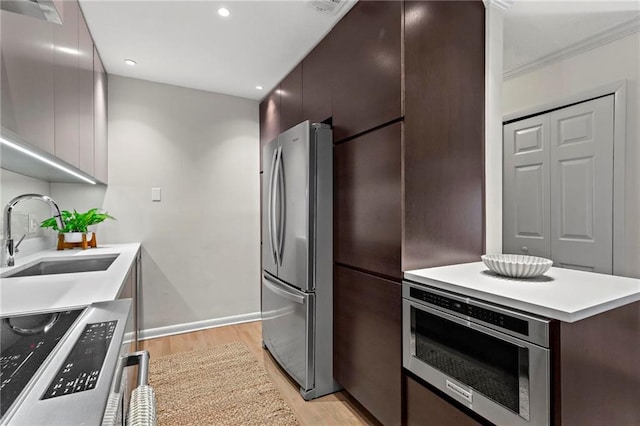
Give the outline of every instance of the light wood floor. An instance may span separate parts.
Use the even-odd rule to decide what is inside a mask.
[[[256,358],[265,369],[273,382],[302,425],[378,425],[377,421],[351,398],[346,392],[339,392],[309,401],[304,401],[300,395],[298,385],[283,372],[270,355],[261,345],[261,321],[216,328],[195,332],[142,341],[141,348],[149,351],[152,360],[158,357],[188,351],[204,349],[210,346],[215,346],[238,341],[242,342],[249,348]]]

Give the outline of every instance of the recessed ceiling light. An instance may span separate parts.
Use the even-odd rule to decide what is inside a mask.
[[[223,17],[228,17],[230,15],[230,11],[226,8],[223,7],[223,8],[218,9],[218,14]]]
[[[258,90],[263,90],[263,86],[257,85],[256,88]]]
[[[124,60],[125,64],[126,64],[130,66],[134,66],[138,63],[135,61],[130,59],[126,59]]]

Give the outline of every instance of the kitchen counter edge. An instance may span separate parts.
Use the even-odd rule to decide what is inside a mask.
[[[23,269],[42,260],[51,259],[71,259],[79,257],[98,256],[118,253],[118,257],[106,271],[82,272],[77,273],[22,277],[1,278],[0,291],[0,316],[16,315],[86,306],[92,303],[113,300],[118,298],[127,277],[128,273],[135,261],[141,247],[141,243],[126,243],[124,244],[103,244],[95,248],[84,250],[75,249],[58,251],[55,248],[35,253],[20,260],[19,264],[13,267],[6,267],[0,268],[0,274],[4,275],[10,271]]]
[[[553,281],[563,285],[562,293],[546,287],[536,294],[530,292],[519,295],[512,279],[492,275],[481,261],[471,263],[405,271],[403,275],[404,280],[460,294],[469,297],[540,316],[565,322],[572,323],[640,300],[640,280],[636,279],[557,268],[551,268],[546,275],[552,277]],[[578,285],[579,278],[590,280],[591,287],[598,286],[589,295],[584,295],[584,288]],[[576,303],[563,295],[575,291],[582,298]],[[491,279],[496,280],[497,285],[491,286]],[[527,285],[527,280],[516,280]]]

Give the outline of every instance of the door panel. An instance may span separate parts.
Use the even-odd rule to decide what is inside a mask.
[[[79,50],[79,4],[74,1],[63,1],[64,11],[64,21],[62,25],[54,25],[54,111],[55,134],[54,141],[54,150],[55,156],[77,167],[79,166],[80,151],[79,142]]]
[[[300,63],[284,78],[280,84],[280,125],[281,131],[285,131],[303,121],[302,114],[302,63]]]
[[[309,242],[310,198],[313,197],[314,189],[309,186],[310,166],[314,161],[310,159],[309,122],[304,122],[280,135],[278,139],[281,149],[280,180],[281,194],[284,198],[284,209],[281,226],[283,230],[280,245],[281,255],[278,267],[278,278],[291,285],[300,288],[305,291],[312,289],[313,282],[309,278]]]
[[[305,389],[311,389],[314,385],[312,350],[313,311],[315,306],[315,295],[298,291],[282,283],[267,274],[263,274],[262,283],[262,329],[263,341],[271,353],[279,362],[282,367]]]
[[[549,115],[544,115],[504,125],[504,177],[503,221],[504,226],[503,241],[503,253],[526,254],[549,258],[551,257],[550,241],[550,221],[549,214],[550,204],[548,163],[549,153]]]
[[[401,141],[402,123],[397,123],[334,146],[335,162],[335,258],[336,262],[398,279],[402,278],[401,259],[402,234],[401,227],[402,203],[402,146]]]
[[[339,70],[329,70],[331,74],[338,72],[339,76],[332,79],[332,106],[334,133],[334,140],[339,141],[389,122],[402,116],[402,62],[401,57],[402,45],[402,2],[394,1],[363,1],[356,4],[337,24],[332,31],[334,39],[340,41],[333,46],[331,54],[331,63],[340,65]]]
[[[108,82],[108,78],[98,52],[94,45],[94,149],[94,176],[103,183],[108,183],[108,156],[107,123],[108,107],[107,102]]]
[[[86,23],[83,14],[79,13],[79,73],[79,165],[80,169],[93,176],[94,172],[95,153],[94,148],[94,81],[93,69],[94,65],[93,50],[93,41]]]
[[[264,159],[262,155],[264,146],[278,136],[281,131],[280,124],[280,101],[281,99],[278,85],[260,104],[259,108],[260,130],[260,151],[261,155],[260,162],[260,171],[264,171],[265,162],[271,161],[269,159]]]
[[[360,403],[368,410],[384,425],[401,425],[402,354],[401,285],[395,282],[336,265],[334,269],[334,314],[333,333],[334,349],[333,360],[334,378]]]
[[[425,424],[425,419],[430,418],[430,424],[444,426],[478,426],[482,425],[473,419],[451,402],[438,395],[406,375],[405,380],[406,408],[406,422],[407,426],[420,426]]]
[[[16,134],[35,147],[50,153],[54,154],[54,53],[53,34],[55,25],[38,19],[2,10],[0,14],[0,26],[1,52],[0,59],[1,95],[0,121],[3,127]]]
[[[611,274],[613,261],[613,110],[613,95],[550,112],[551,136],[550,168],[551,180],[551,252],[556,265],[564,267]]]
[[[279,146],[277,139],[263,146],[264,170],[261,175],[262,183],[262,268],[272,274],[277,276],[278,271],[276,261],[275,248],[275,233],[273,236],[271,231],[275,232],[272,220],[275,212],[272,208],[274,201],[274,189],[272,185],[275,180],[275,168],[276,152]]]

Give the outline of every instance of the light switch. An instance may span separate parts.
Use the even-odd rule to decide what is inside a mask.
[[[154,201],[158,202],[161,201],[161,188],[152,188],[151,191],[151,200]]]

